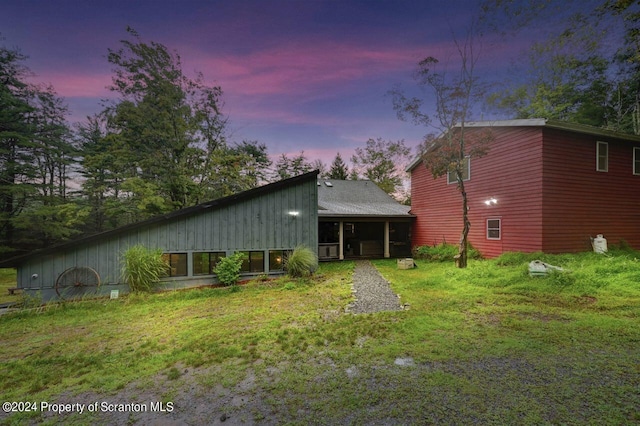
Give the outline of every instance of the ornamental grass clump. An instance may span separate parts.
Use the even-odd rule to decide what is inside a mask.
[[[243,253],[237,252],[230,256],[221,258],[216,266],[214,271],[216,274],[219,282],[227,286],[236,285],[240,277],[240,272],[245,255]]]
[[[311,275],[318,267],[318,258],[314,251],[307,247],[302,245],[295,248],[293,252],[288,257],[285,262],[285,268],[289,276],[297,278],[298,277],[306,277]]]
[[[162,277],[166,275],[168,270],[169,266],[162,258],[162,251],[159,249],[150,249],[141,245],[136,245],[126,250],[122,257],[122,267],[121,274],[123,279],[129,286],[131,292],[150,292],[154,284],[158,283]]]

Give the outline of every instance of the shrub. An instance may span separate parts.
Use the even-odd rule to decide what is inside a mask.
[[[159,282],[161,277],[165,275],[169,266],[162,258],[162,251],[159,249],[149,249],[141,245],[136,245],[126,250],[122,257],[122,268],[121,272],[123,280],[127,282],[132,292],[137,292],[150,291],[155,283]]]
[[[294,249],[294,251],[289,255],[285,261],[285,269],[290,277],[306,277],[312,274],[317,269],[318,261],[316,254],[309,248],[303,245],[300,245]]]
[[[240,277],[240,272],[245,255],[243,253],[237,252],[230,256],[221,258],[216,266],[214,271],[216,274],[220,283],[227,286],[237,284]]]
[[[421,246],[414,249],[414,257],[427,260],[443,262],[446,261],[454,261],[459,250],[457,245],[443,243],[432,246]],[[481,257],[480,253],[475,249],[469,245],[467,256],[470,259],[480,259]]]

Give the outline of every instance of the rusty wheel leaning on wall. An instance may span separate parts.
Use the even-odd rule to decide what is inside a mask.
[[[59,297],[63,299],[71,299],[81,297],[86,294],[94,294],[100,284],[100,278],[98,272],[89,267],[71,267],[59,275],[55,284],[55,290]]]

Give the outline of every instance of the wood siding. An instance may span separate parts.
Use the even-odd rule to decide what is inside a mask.
[[[469,218],[471,223],[469,242],[486,257],[496,256],[506,251],[537,251],[542,249],[542,134],[540,129],[533,127],[502,127],[492,129],[493,139],[489,146],[489,151],[484,157],[471,159],[470,180],[465,182],[469,203]],[[458,244],[462,229],[462,202],[456,184],[446,184],[446,176],[434,179],[424,165],[419,165],[412,170],[411,179],[412,213],[417,216],[412,237],[413,246],[438,244],[444,242]],[[501,238],[497,240],[488,239],[486,233],[486,220],[501,219]],[[487,206],[484,201],[495,197],[498,204]],[[468,127],[467,132],[476,131]]]
[[[471,179],[465,183],[469,199],[469,214],[471,225],[469,240],[484,256],[491,257],[507,251],[576,252],[590,250],[590,238],[602,233],[609,243],[616,244],[623,240],[640,250],[640,176],[633,174],[633,148],[640,146],[638,142],[540,126],[524,127],[493,127],[494,139],[486,156],[471,160]],[[412,212],[417,216],[413,234],[413,246],[431,245],[443,242],[458,243],[462,228],[461,197],[454,184],[448,186],[445,177],[434,180],[424,165],[418,165],[411,172]],[[596,172],[596,145],[598,141],[607,142],[609,155],[608,172]],[[486,234],[486,219],[501,219],[501,240],[488,240]],[[486,206],[483,201],[492,198],[498,200],[496,205]]]
[[[58,276],[68,268],[76,266],[89,266],[98,272],[104,285],[120,284],[120,257],[128,247],[139,244],[169,252],[205,252],[222,251],[230,254],[236,251],[265,250],[265,262],[268,262],[267,250],[290,250],[303,243],[315,250],[317,246],[317,187],[315,174],[310,174],[309,178],[276,190],[261,192],[254,197],[200,211],[190,215],[178,216],[167,221],[136,227],[126,232],[109,232],[105,237],[74,245],[46,255],[32,256],[20,264],[18,271],[18,286],[32,291],[52,289]],[[213,283],[211,277],[207,278],[188,276],[172,281],[190,281],[194,284]],[[299,212],[298,216],[290,215],[291,211]],[[192,264],[189,259],[189,272]],[[31,278],[36,273],[38,278]]]
[[[543,250],[550,253],[587,251],[591,249],[590,238],[602,233],[610,244],[617,244],[623,239],[635,248],[640,249],[640,176],[633,174],[633,147],[639,147],[640,143],[598,136],[594,136],[553,129],[544,129],[543,213]],[[607,172],[596,171],[596,145],[598,141],[607,142],[609,157]]]

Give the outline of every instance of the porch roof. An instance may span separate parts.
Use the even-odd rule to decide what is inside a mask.
[[[409,213],[410,207],[399,203],[372,182],[367,180],[346,180],[324,179],[318,181],[318,217],[399,217],[410,218],[415,216]]]

